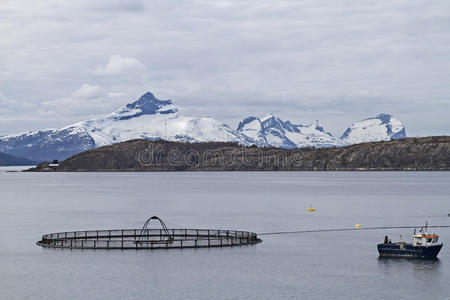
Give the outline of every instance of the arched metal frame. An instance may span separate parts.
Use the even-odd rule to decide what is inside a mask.
[[[160,235],[160,241],[164,241],[168,243],[173,242],[174,238],[170,233],[167,227],[163,221],[158,217],[156,216],[152,216],[151,218],[147,219],[147,220],[144,224],[141,230],[139,238],[137,239],[135,243],[138,244],[142,244],[143,238],[150,222],[152,221],[150,220],[158,220],[163,229],[164,235]]]

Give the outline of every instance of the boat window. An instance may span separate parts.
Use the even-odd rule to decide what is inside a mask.
[[[435,243],[438,241],[438,238],[434,238],[432,242]]]
[[[429,237],[427,240],[428,243],[431,243],[432,241],[431,237],[430,239]]]

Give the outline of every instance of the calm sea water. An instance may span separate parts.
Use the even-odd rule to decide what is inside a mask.
[[[263,243],[253,246],[216,249],[193,249],[162,251],[107,251],[55,250],[43,249],[35,245],[42,234],[59,231],[98,229],[140,228],[146,219],[153,215],[163,217],[169,227],[249,230],[260,232],[346,227],[351,228],[358,223],[363,226],[420,225],[427,221],[432,225],[450,225],[450,172],[306,172],[156,173],[10,173],[1,168],[0,176],[0,299],[378,299],[450,299],[450,229],[437,230],[445,245],[436,261],[419,261],[399,259],[379,259],[376,247],[387,232],[395,241],[401,234],[404,240],[411,239],[411,230],[385,230],[263,236]],[[305,210],[312,204],[317,210],[314,214]]]

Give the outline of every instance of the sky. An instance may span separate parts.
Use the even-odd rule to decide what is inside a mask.
[[[57,128],[112,112],[148,91],[161,99],[172,99],[184,116],[211,116],[234,127],[244,118],[251,115],[261,117],[270,113],[295,123],[309,123],[318,119],[327,131],[339,136],[354,122],[383,113],[391,113],[403,122],[408,136],[449,135],[450,124],[450,1],[415,0],[291,1],[238,0],[234,1],[164,1],[114,0],[40,1],[0,0],[0,135],[47,128]]]

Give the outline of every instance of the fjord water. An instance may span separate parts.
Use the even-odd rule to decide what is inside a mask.
[[[0,171],[0,299],[7,299],[448,299],[450,292],[450,229],[436,229],[445,244],[437,260],[379,259],[376,247],[387,232],[395,241],[401,236],[408,242],[413,232],[408,229],[317,233],[261,236],[264,242],[255,246],[215,249],[195,249],[151,251],[116,251],[48,250],[35,245],[43,233],[62,231],[98,229],[140,228],[146,219],[153,215],[161,216],[169,227],[251,230],[258,233],[265,232],[333,228],[353,228],[355,224],[370,226],[420,225],[427,221],[432,225],[450,225],[450,172],[264,172],[90,173],[9,173]],[[306,211],[311,204],[318,210],[314,214]]]

